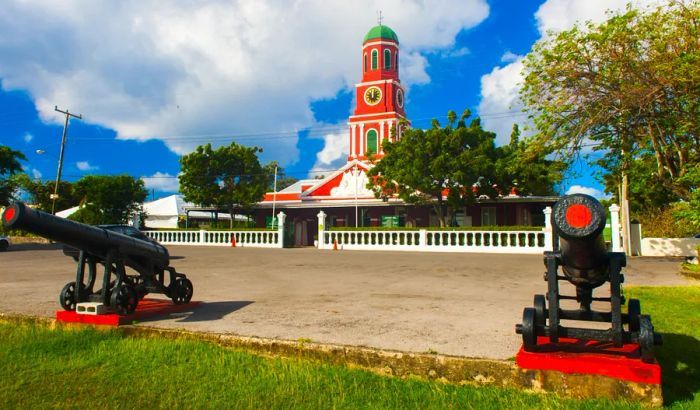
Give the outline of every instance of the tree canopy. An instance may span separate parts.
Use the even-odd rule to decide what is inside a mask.
[[[55,181],[42,181],[33,179],[23,172],[22,174],[17,174],[14,178],[19,188],[26,193],[29,197],[28,201],[39,209],[46,212],[51,212],[53,201],[51,197],[55,189]],[[81,199],[74,191],[73,183],[66,181],[59,181],[58,197],[56,201],[55,211],[64,210],[79,204]]]
[[[4,145],[0,145],[0,205],[7,205],[11,199],[17,187],[16,179],[10,178],[14,175],[21,172],[22,170],[21,160],[26,160],[24,154],[19,151],[13,150],[9,147]]]
[[[90,175],[82,178],[74,184],[74,195],[81,198],[82,208],[71,216],[70,219],[89,224],[100,224],[127,223],[131,216],[140,212],[140,206],[148,195],[143,180],[134,178],[128,175],[109,176],[105,175]]]
[[[257,147],[245,147],[234,142],[227,146],[223,146],[213,150],[210,144],[198,146],[194,152],[184,155],[181,159],[180,189],[186,200],[202,206],[216,206],[227,210],[233,215],[235,209],[248,210],[264,197],[265,192],[271,182],[270,168],[261,166],[256,154],[262,150]]]
[[[525,145],[518,140],[518,130],[515,126],[510,146],[496,148],[495,143],[495,134],[484,130],[479,119],[475,118],[467,126],[466,121],[471,115],[468,109],[458,118],[454,111],[448,112],[448,124],[443,128],[436,119],[429,130],[407,129],[399,140],[394,142],[386,141],[382,145],[385,155],[368,173],[370,181],[367,188],[373,189],[377,197],[395,195],[408,203],[432,205],[442,226],[447,225],[453,212],[472,202],[480,195],[486,195],[492,198],[505,194],[514,186],[523,194],[553,194],[554,185],[562,179],[560,173],[564,164],[545,160],[543,155],[526,154]]]
[[[624,14],[610,16],[608,21],[598,25],[590,23],[546,38],[535,45],[524,61],[525,82],[521,92],[521,97],[534,122],[537,133],[533,138],[531,148],[556,151],[569,161],[588,148],[602,152],[603,158],[599,162],[609,175],[606,188],[615,194],[620,180],[611,177],[629,171],[633,161],[641,159],[647,168],[652,164],[655,179],[678,198],[687,200],[698,187],[685,174],[697,167],[700,159],[700,3],[693,1],[677,1],[645,11],[628,8]]]

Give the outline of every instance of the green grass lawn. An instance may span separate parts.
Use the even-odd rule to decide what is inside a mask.
[[[0,323],[0,408],[70,407],[75,408],[311,408],[382,408],[403,409],[454,408],[563,409],[624,408],[637,407],[630,403],[599,400],[578,401],[517,390],[486,387],[460,386],[431,381],[380,376],[370,372],[298,359],[281,358],[271,359],[201,341],[140,337],[125,337],[115,331],[98,331],[91,328],[76,330],[51,330],[41,325]],[[700,408],[700,287],[689,288],[628,288],[625,294],[642,299],[642,312],[652,314],[655,329],[663,333],[665,345],[657,351],[663,367],[664,393],[668,404],[676,408]]]
[[[642,313],[651,315],[655,331],[662,334],[664,344],[655,350],[657,359],[662,367],[662,383],[665,404],[674,407],[700,409],[700,287],[629,287],[624,289],[627,297],[640,299],[641,303]]]

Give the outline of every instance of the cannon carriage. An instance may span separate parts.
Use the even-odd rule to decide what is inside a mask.
[[[639,300],[633,299],[626,301],[622,291],[624,276],[621,271],[626,264],[625,253],[607,251],[603,235],[606,222],[605,209],[595,198],[582,194],[564,196],[553,206],[552,215],[554,250],[544,253],[545,274],[544,279],[549,284],[546,295],[535,295],[533,307],[524,308],[522,322],[516,325],[516,333],[521,334],[525,351],[533,352],[538,350],[538,337],[544,336],[549,338],[550,343],[558,343],[561,337],[592,341],[611,342],[614,347],[621,347],[627,343],[638,343],[642,362],[654,362],[653,347],[662,343],[661,335],[654,333],[650,316],[642,314]],[[561,320],[608,323],[610,327],[606,329],[572,327],[562,326]],[[559,281],[566,281],[575,286],[576,295],[560,294]],[[594,297],[593,290],[607,283],[610,287],[610,296]],[[579,309],[563,309],[560,302],[564,300],[576,300],[579,304]],[[593,302],[609,303],[610,311],[594,311],[591,306]],[[627,313],[622,313],[622,307],[627,304]]]
[[[139,301],[150,292],[164,294],[177,304],[189,303],[193,294],[193,285],[187,277],[170,266],[170,257],[166,248],[157,243],[138,239],[113,231],[64,219],[29,207],[19,201],[10,205],[2,214],[2,225],[8,228],[24,230],[64,244],[79,250],[77,261],[76,279],[66,284],[60,293],[59,301],[64,310],[75,310],[78,303],[87,302],[97,302],[110,308],[119,315],[128,315],[135,311]],[[103,268],[101,288],[95,288],[99,264]],[[127,267],[136,272],[127,272]]]

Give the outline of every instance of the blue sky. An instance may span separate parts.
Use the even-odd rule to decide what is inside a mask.
[[[25,171],[39,179],[55,180],[63,119],[53,106],[83,115],[83,120],[70,120],[62,178],[71,182],[89,174],[128,174],[143,178],[156,198],[177,191],[178,157],[207,142],[218,145],[234,142],[263,147],[262,162],[278,160],[290,176],[301,178],[327,173],[343,164],[347,153],[346,121],[353,108],[354,84],[360,81],[360,53],[363,36],[376,22],[376,11],[381,9],[385,24],[397,31],[401,44],[401,79],[407,88],[406,109],[414,127],[428,127],[432,118],[444,119],[447,111],[468,108],[481,116],[486,129],[497,132],[499,141],[506,142],[513,123],[525,124],[517,98],[521,57],[549,30],[568,29],[577,21],[603,19],[606,8],[621,8],[627,1],[563,0],[529,1],[506,0],[378,1],[239,1],[175,2],[168,4],[153,0],[112,2],[71,0],[61,2],[9,0],[0,13],[0,143],[26,153]],[[570,177],[561,185],[561,194],[573,187],[600,196],[602,188],[587,167],[578,167],[579,178]]]

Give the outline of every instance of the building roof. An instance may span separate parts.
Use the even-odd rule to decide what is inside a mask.
[[[399,43],[398,37],[392,29],[387,26],[383,25],[377,25],[369,30],[364,39],[363,44],[370,40],[375,39],[385,39],[393,41]]]

